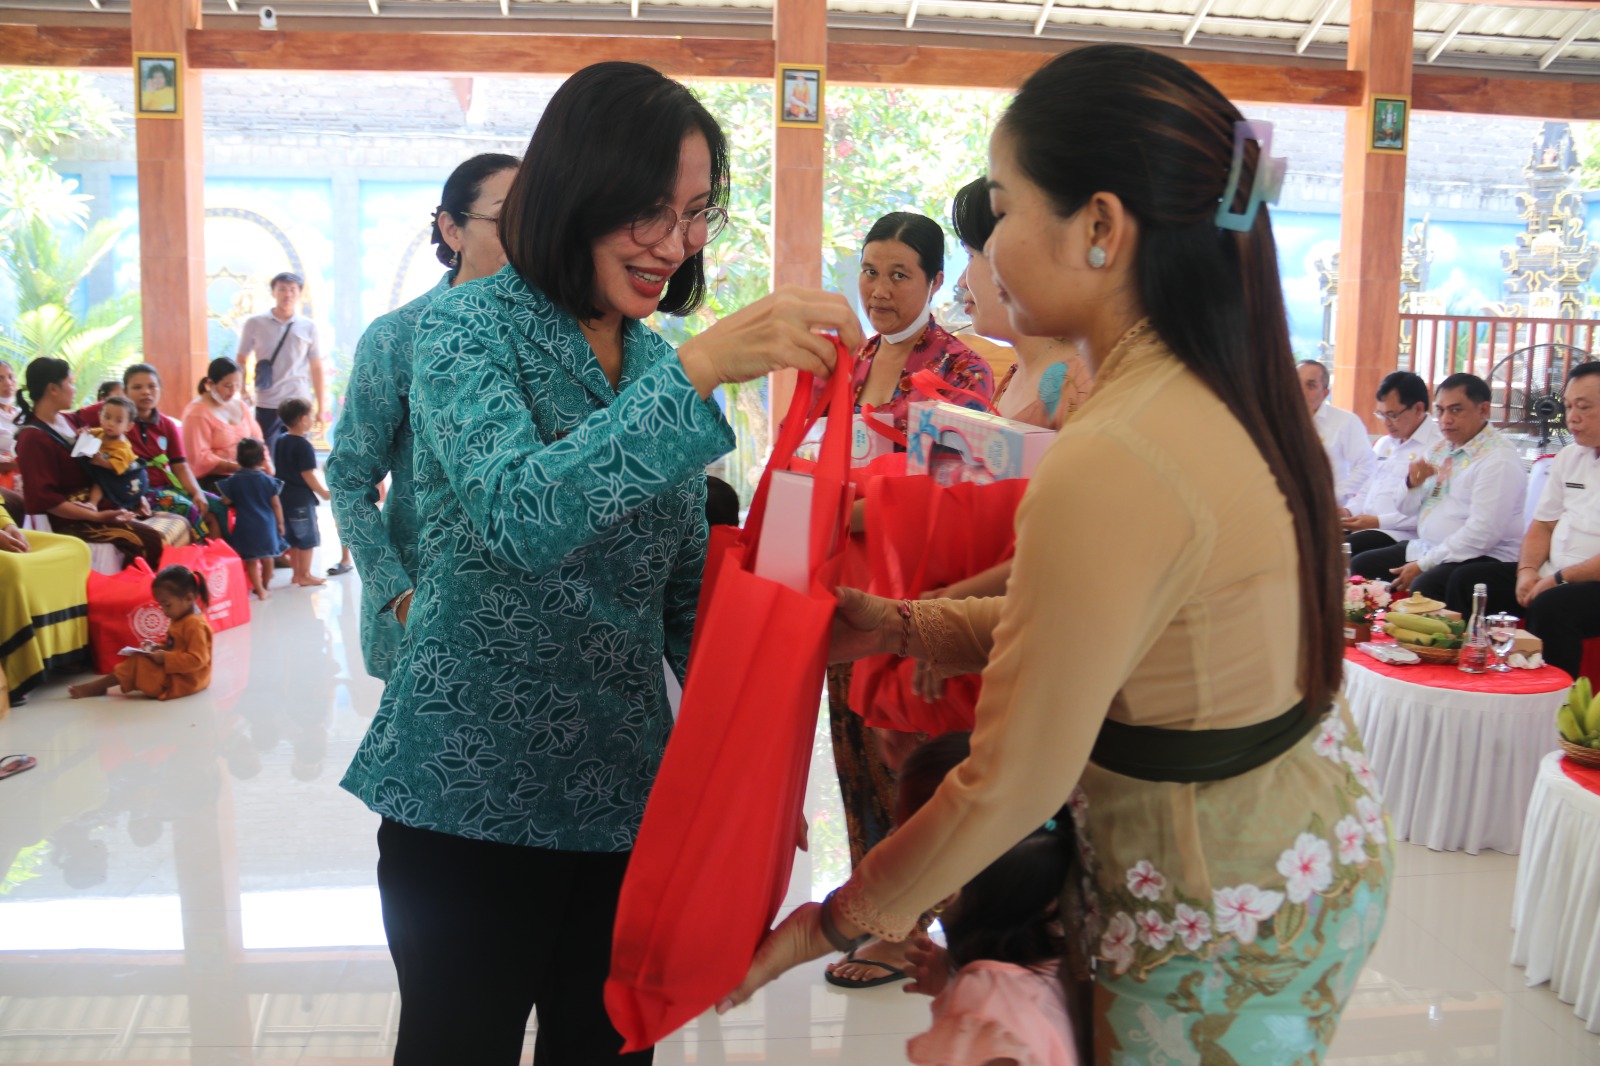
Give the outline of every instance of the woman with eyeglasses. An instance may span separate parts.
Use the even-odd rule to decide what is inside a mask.
[[[538,1066],[650,1062],[650,1050],[625,1056],[602,1003],[620,884],[672,723],[661,662],[684,674],[706,550],[705,466],[735,443],[711,395],[719,383],[750,380],[777,369],[832,370],[832,331],[853,348],[863,340],[850,305],[840,296],[786,288],[728,317],[674,350],[641,321],[657,311],[681,315],[697,307],[705,292],[705,248],[727,222],[727,142],[716,121],[687,89],[643,65],[605,62],[576,73],[551,98],[498,214],[505,269],[437,295],[422,315],[414,341],[415,473],[422,563],[401,646],[378,711],[342,783],[380,815],[378,882],[402,999],[395,1063],[517,1063],[530,1009],[538,1012]]]
[[[369,675],[386,681],[399,649],[418,572],[419,519],[414,480],[414,440],[410,417],[413,337],[422,314],[439,294],[499,270],[506,262],[498,231],[498,215],[520,161],[502,153],[483,153],[460,163],[445,183],[433,220],[432,241],[447,271],[429,292],[374,320],[362,336],[355,353],[349,385],[327,467],[328,483],[341,540],[350,550],[362,580],[360,633],[365,666]],[[379,485],[390,477],[388,495],[380,497]]]

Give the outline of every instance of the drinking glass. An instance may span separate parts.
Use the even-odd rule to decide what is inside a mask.
[[[1514,645],[1520,619],[1516,616],[1505,614],[1494,614],[1486,619],[1490,641],[1498,662],[1488,669],[1498,672],[1510,672],[1512,669],[1506,661]]]

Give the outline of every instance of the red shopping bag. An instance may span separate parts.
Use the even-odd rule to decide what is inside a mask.
[[[214,538],[206,543],[165,549],[162,556],[162,566],[183,565],[205,578],[209,595],[209,605],[204,611],[214,633],[249,623],[251,616],[249,598],[250,588],[241,559],[226,542]]]
[[[870,592],[895,599],[917,598],[926,591],[944,587],[993,567],[1009,556],[1014,546],[1014,515],[1028,482],[1021,480],[1006,480],[985,485],[965,483],[943,488],[924,476],[875,479],[869,487],[867,498],[868,558],[872,573]],[[857,662],[852,674],[849,706],[871,726],[908,732],[941,733],[972,728],[981,685],[977,674],[950,679],[940,700],[925,703],[912,689],[916,662],[896,656],[878,656]]]
[[[110,674],[122,657],[118,653],[123,647],[139,647],[143,641],[164,641],[167,635],[169,620],[152,594],[150,585],[154,575],[142,557],[119,573],[108,575],[90,571],[87,588],[90,640],[95,670],[102,674]]]
[[[849,507],[850,358],[841,345],[840,360],[823,393],[832,415],[814,473],[809,538],[810,587],[804,594],[754,573],[774,473],[790,469],[793,452],[818,412],[806,413],[813,383],[802,373],[791,412],[754,500],[745,530],[714,545],[679,717],[651,793],[621,892],[605,998],[609,1015],[631,1051],[651,1046],[709,1008],[739,984],[784,898],[792,869],[835,605],[834,591]]]

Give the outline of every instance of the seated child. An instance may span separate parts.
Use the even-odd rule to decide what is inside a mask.
[[[1073,863],[1070,814],[1066,809],[1003,854],[942,904],[940,918],[949,947],[941,950],[923,933],[916,934],[907,955],[913,982],[905,990],[934,996],[932,1029],[907,1041],[908,1061],[921,1066],[1077,1066],[1079,1061],[1058,968],[1066,949],[1066,934],[1059,917],[1059,900]],[[970,733],[949,733],[929,741],[910,754],[901,770],[896,803],[896,822],[901,824],[930,799],[946,775],[968,757]]]
[[[292,398],[279,405],[279,417],[286,429],[273,446],[274,467],[284,482],[282,502],[293,570],[292,584],[303,587],[313,587],[325,584],[325,579],[311,575],[311,560],[320,540],[316,509],[320,501],[330,499],[330,495],[319,474],[316,454],[309,437],[313,422],[311,403],[298,398]]]
[[[283,489],[283,482],[265,472],[266,451],[263,441],[247,437],[239,440],[235,457],[241,469],[217,483],[217,489],[233,514],[232,528],[227,539],[243,562],[253,590],[260,600],[270,597],[268,589],[274,570],[275,559],[288,547],[284,539],[285,519],[279,495]]]
[[[200,607],[209,603],[209,593],[203,577],[182,566],[167,566],[152,580],[151,593],[171,623],[163,647],[150,642],[117,665],[113,673],[91,682],[70,686],[69,695],[75,699],[106,694],[116,686],[126,695],[140,693],[162,701],[200,692],[209,686],[211,674],[212,630]]]
[[[97,402],[103,402],[112,397],[124,397],[124,391],[122,383],[118,380],[108,380],[102,382],[97,388]]]
[[[88,503],[102,510],[124,510],[142,517],[151,515],[151,509],[146,494],[149,488],[148,472],[143,461],[136,456],[126,435],[135,421],[137,410],[133,402],[121,397],[112,397],[104,402],[99,427],[88,429],[89,433],[101,441],[99,453],[83,461],[95,483],[90,492]]]

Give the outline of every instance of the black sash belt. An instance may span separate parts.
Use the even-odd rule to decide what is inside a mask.
[[[1090,758],[1096,765],[1115,773],[1145,781],[1191,783],[1217,781],[1239,776],[1268,763],[1296,745],[1321,721],[1322,715],[1308,715],[1303,701],[1271,720],[1240,728],[1193,731],[1131,725],[1107,719],[1103,724]]]

